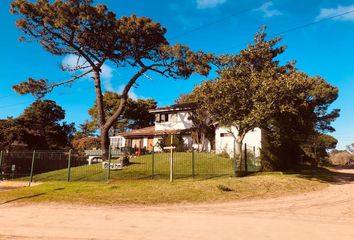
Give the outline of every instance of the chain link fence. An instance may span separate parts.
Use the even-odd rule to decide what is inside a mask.
[[[95,152],[89,151],[85,154],[69,150],[71,151],[0,151],[0,176],[2,180],[8,180],[35,181],[101,181],[118,180],[141,179],[174,179],[193,178],[204,179],[225,176],[235,176],[235,169],[238,169],[240,161],[213,153],[205,152],[199,152],[195,150],[180,152],[169,152],[153,151],[140,156],[130,155],[130,152],[112,151],[108,150],[108,160],[103,161],[101,155],[101,151],[97,150]],[[261,167],[259,154],[259,150],[245,145],[242,154],[245,163],[244,170],[249,173],[259,171]]]

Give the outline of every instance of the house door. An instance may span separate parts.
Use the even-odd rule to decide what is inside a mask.
[[[152,151],[153,149],[154,139],[152,138],[148,138],[147,145],[147,149],[148,151]]]
[[[139,138],[135,139],[132,139],[132,148],[142,148],[142,146],[143,140]]]

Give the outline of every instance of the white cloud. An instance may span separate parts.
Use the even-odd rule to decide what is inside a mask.
[[[113,77],[113,68],[112,68],[106,64],[103,64],[101,68],[101,76],[105,90],[111,91],[115,90],[114,89],[112,85],[111,80]],[[89,66],[82,58],[78,59],[78,56],[74,55],[71,54],[64,57],[62,61],[62,65],[65,67],[74,68],[78,66],[83,67],[87,67]],[[89,68],[85,68],[78,71],[83,72],[89,70]],[[92,77],[92,74],[88,75],[87,74],[88,78]]]
[[[113,69],[109,66],[105,64],[103,64],[101,68],[102,72],[101,73],[101,77],[107,79],[111,79],[113,76]]]
[[[349,11],[354,11],[354,5],[347,6],[343,6],[339,5],[338,7],[334,8],[324,8],[320,9],[320,14],[316,17],[316,21],[329,17],[342,14]],[[352,12],[335,18],[332,20],[350,21],[354,21],[354,12]]]
[[[200,9],[212,8],[217,6],[218,5],[224,4],[227,0],[197,0],[197,8]]]
[[[107,65],[108,64],[103,64],[101,68],[101,80],[103,84],[105,90],[120,93],[122,93],[124,89],[125,85],[121,85],[117,87],[119,88],[114,88],[112,81],[114,69]],[[85,60],[80,59],[75,55],[66,55],[62,61],[62,65],[65,67],[74,68],[78,66],[90,66],[83,61]],[[135,100],[138,99],[146,99],[146,97],[139,95],[134,92],[134,88],[130,88],[132,89],[129,92],[129,97]],[[86,71],[90,69],[89,68],[85,69],[82,69],[78,71],[82,73]],[[88,75],[87,75],[86,79],[91,78],[92,74]],[[146,76],[144,77],[148,78],[150,77]]]
[[[264,16],[265,17],[270,17],[282,15],[282,12],[274,8],[273,7],[273,2],[271,1],[269,1],[265,3],[260,7],[254,10],[261,12]]]
[[[83,63],[85,63],[83,59],[82,58],[78,59],[78,56],[71,54],[66,56],[65,56],[63,60],[62,59],[62,64],[64,67],[68,67],[73,68],[77,66],[87,65],[86,66],[88,65]]]

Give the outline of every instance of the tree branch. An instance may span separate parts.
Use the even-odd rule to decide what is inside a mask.
[[[143,68],[133,76],[130,80],[126,85],[122,93],[119,106],[117,110],[113,114],[106,122],[104,126],[104,129],[109,129],[118,118],[121,115],[125,108],[127,100],[128,100],[128,94],[131,88],[135,83],[139,77],[143,75],[145,72],[149,70],[149,68],[145,68],[147,67]]]
[[[85,72],[77,76],[74,76],[70,79],[59,83],[55,83],[48,86],[46,89],[50,91],[54,89],[53,88],[64,85],[70,83],[71,83],[84,76],[94,71],[93,70],[93,69],[90,70]]]
[[[94,67],[97,65],[79,48],[81,47],[76,46],[76,45],[65,38],[63,37],[59,34],[50,30],[49,28],[44,25],[46,24],[41,24],[41,23],[33,19],[33,21],[40,25],[50,33],[60,39],[61,39],[67,44],[73,48],[87,60],[92,67]],[[102,62],[93,55],[89,53],[91,57],[95,59],[98,62]]]

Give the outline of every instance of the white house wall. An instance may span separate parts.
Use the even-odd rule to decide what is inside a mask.
[[[231,128],[217,127],[216,126],[215,145],[216,150],[215,148],[217,154],[224,152],[227,152],[230,156],[230,157],[234,156],[234,152],[235,146],[234,148],[235,141],[233,136],[229,134]],[[260,156],[260,149],[262,146],[262,130],[259,128],[255,128],[254,130],[247,133],[244,139],[243,144],[247,143],[247,146],[251,148],[255,147],[256,152],[256,156]],[[236,137],[238,130],[234,127],[232,127],[231,130]],[[227,136],[222,137],[221,134],[226,134]]]
[[[155,122],[155,129],[156,131],[165,130],[177,130],[188,129],[194,126],[193,125],[192,121],[189,118],[190,115],[189,112],[178,112],[176,113],[170,113],[168,114],[169,116],[168,122]]]
[[[149,138],[145,137],[143,139],[143,148],[148,148],[148,139]]]

